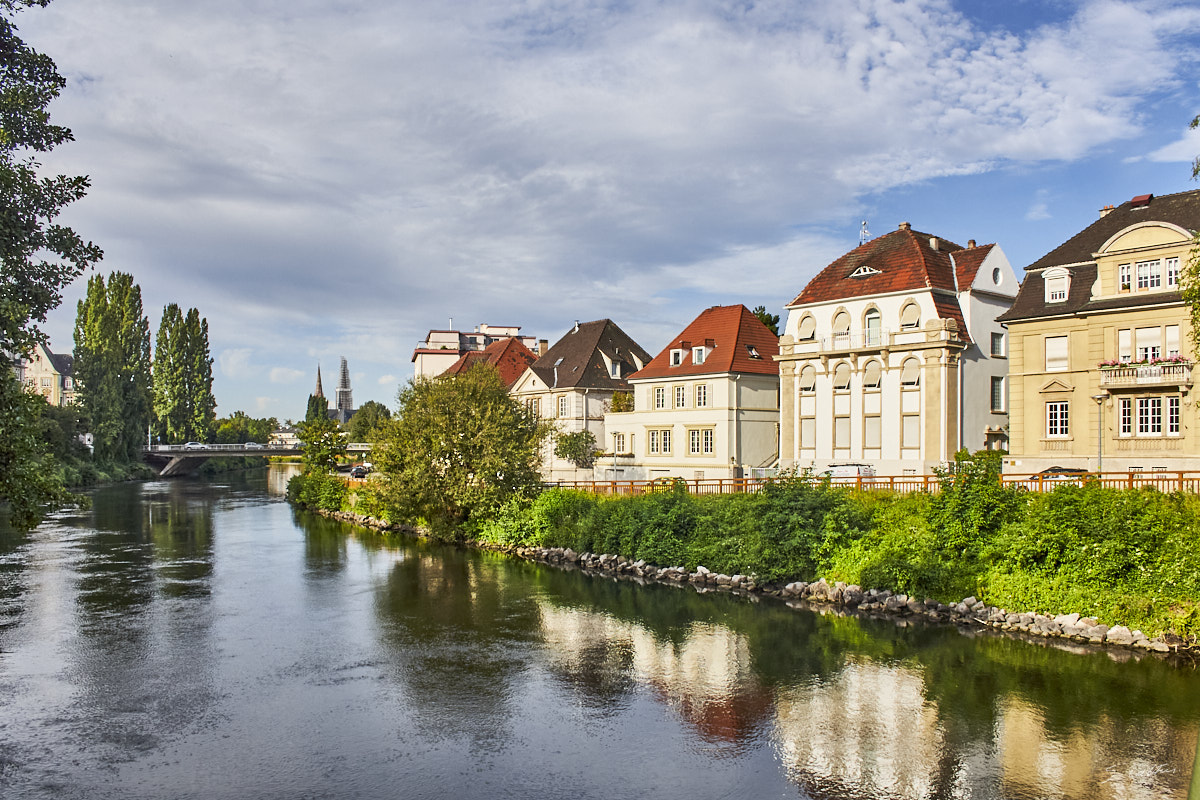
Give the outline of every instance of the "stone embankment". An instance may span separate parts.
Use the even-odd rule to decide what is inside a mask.
[[[722,591],[779,598],[792,605],[807,607],[828,606],[866,614],[875,614],[899,618],[914,618],[1092,645],[1107,645],[1161,653],[1179,652],[1186,649],[1182,641],[1170,642],[1163,637],[1150,638],[1140,631],[1121,626],[1110,626],[1076,613],[1056,615],[1009,612],[969,597],[956,604],[945,604],[929,598],[920,598],[838,582],[831,584],[824,579],[809,583],[800,581],[783,584],[760,584],[754,576],[718,574],[699,565],[694,572],[679,566],[663,567],[610,554],[577,553],[569,548],[499,547],[474,542],[478,546],[499,550],[525,559],[617,576],[681,586],[688,585],[700,591]],[[419,530],[348,512],[317,512],[326,516],[368,528],[420,534]]]

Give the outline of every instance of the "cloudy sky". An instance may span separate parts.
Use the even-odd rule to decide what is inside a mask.
[[[341,355],[349,360],[356,404],[372,398],[393,406],[397,387],[412,375],[412,350],[430,328],[517,323],[525,333],[555,341],[576,321],[611,317],[652,353],[709,304],[763,304],[777,313],[821,267],[857,244],[861,220],[878,236],[902,222],[958,242],[998,242],[1019,270],[1089,223],[1101,206],[1141,194],[1186,191],[1200,140],[1186,125],[1200,109],[1200,7],[1192,0],[679,0],[536,0],[497,2],[426,0],[59,0],[17,16],[22,36],[56,60],[70,84],[50,110],[77,138],[45,159],[48,169],[91,176],[92,189],[66,220],[107,252],[101,271],[130,271],[140,284],[153,328],[166,302],[196,307],[209,320],[218,412],[301,417],[319,363],[330,391]],[[47,326],[55,350],[68,351],[81,278]]]

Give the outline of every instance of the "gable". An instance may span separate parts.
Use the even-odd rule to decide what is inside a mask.
[[[1058,379],[1054,379],[1043,385],[1039,391],[1041,393],[1072,392],[1074,391],[1074,387],[1068,385]]]
[[[1100,255],[1138,249],[1143,249],[1189,243],[1191,238],[1187,231],[1175,225],[1158,221],[1150,221],[1133,225],[1118,232],[1102,245],[1098,253]]]

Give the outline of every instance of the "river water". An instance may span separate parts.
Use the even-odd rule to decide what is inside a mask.
[[[749,798],[1187,798],[1200,731],[1200,675],[1123,652],[1080,654],[988,636],[969,637],[953,628],[856,619],[675,587],[635,584],[410,540],[389,541],[289,508],[280,494],[285,474],[277,472],[209,481],[191,479],[116,486],[96,491],[92,511],[63,513],[27,535],[0,526],[0,797],[7,798]]]

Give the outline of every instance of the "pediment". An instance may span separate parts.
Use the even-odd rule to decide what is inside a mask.
[[[1042,393],[1067,392],[1073,392],[1075,388],[1055,378],[1043,385],[1039,391]]]

